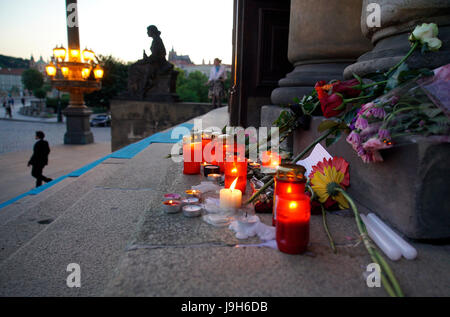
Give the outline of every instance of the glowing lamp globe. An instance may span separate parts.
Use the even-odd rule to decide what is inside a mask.
[[[61,72],[64,77],[67,77],[69,73],[69,68],[65,66],[61,67]]]
[[[46,66],[46,72],[48,76],[52,77],[56,75],[56,70],[57,72],[55,65],[51,62],[50,64]]]
[[[86,49],[83,52],[83,59],[86,61],[90,61],[94,60],[95,56],[94,52],[90,50]]]
[[[84,79],[88,79],[90,74],[90,68],[85,67],[85,68],[82,69],[82,78]]]
[[[66,50],[65,48],[61,46],[62,47],[57,47],[53,49],[53,54],[55,58],[59,59],[64,60],[66,55]]]
[[[104,70],[98,65],[97,65],[94,70],[94,75],[96,79],[102,79],[104,74]]]

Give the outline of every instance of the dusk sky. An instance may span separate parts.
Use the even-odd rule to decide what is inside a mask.
[[[194,63],[201,64],[203,57],[206,63],[218,56],[227,64],[231,64],[233,2],[229,0],[126,0],[78,0],[78,11],[81,49],[87,47],[102,55],[112,55],[124,61],[135,61],[142,58],[143,48],[150,55],[151,38],[146,35],[147,26],[154,23],[160,31],[168,54],[172,46],[179,55],[189,55]],[[41,54],[46,61],[52,53],[52,49],[57,45],[67,46],[65,0],[0,0],[0,54],[28,59],[32,53],[36,60]]]

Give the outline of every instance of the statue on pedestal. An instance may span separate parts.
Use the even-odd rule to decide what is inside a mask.
[[[177,97],[175,93],[176,87],[176,80],[178,72],[174,70],[174,66],[166,60],[166,49],[160,36],[161,32],[154,25],[150,25],[147,29],[147,35],[153,39],[151,47],[151,54],[149,57],[144,50],[142,59],[131,65],[129,69],[128,84],[128,92],[126,97],[130,97],[134,99],[153,101],[166,102],[177,101]]]

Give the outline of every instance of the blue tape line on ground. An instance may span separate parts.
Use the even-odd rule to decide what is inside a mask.
[[[68,177],[68,175],[65,175],[53,180],[50,182],[40,186],[31,190],[26,194],[30,195],[36,195],[50,187],[60,182]]]
[[[1,209],[8,206],[8,205],[12,204],[17,201],[27,196],[28,194],[29,193],[25,193],[23,194],[22,194],[5,202],[0,204],[0,209]]]
[[[111,157],[111,154],[108,155],[100,159],[81,168],[77,170],[73,171],[66,176],[70,177],[78,177],[85,173],[94,168],[98,165],[100,164],[107,159]]]

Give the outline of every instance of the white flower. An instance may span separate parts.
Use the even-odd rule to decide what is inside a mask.
[[[425,40],[425,42],[428,46],[428,48],[432,51],[436,51],[440,49],[442,45],[442,41],[440,39],[436,38],[431,38],[427,40]]]
[[[411,34],[409,38],[410,41],[413,42],[419,41],[422,45],[427,44],[428,48],[433,51],[438,50],[442,45],[442,41],[437,38],[438,32],[438,26],[434,23],[423,23],[422,25],[418,25]]]

